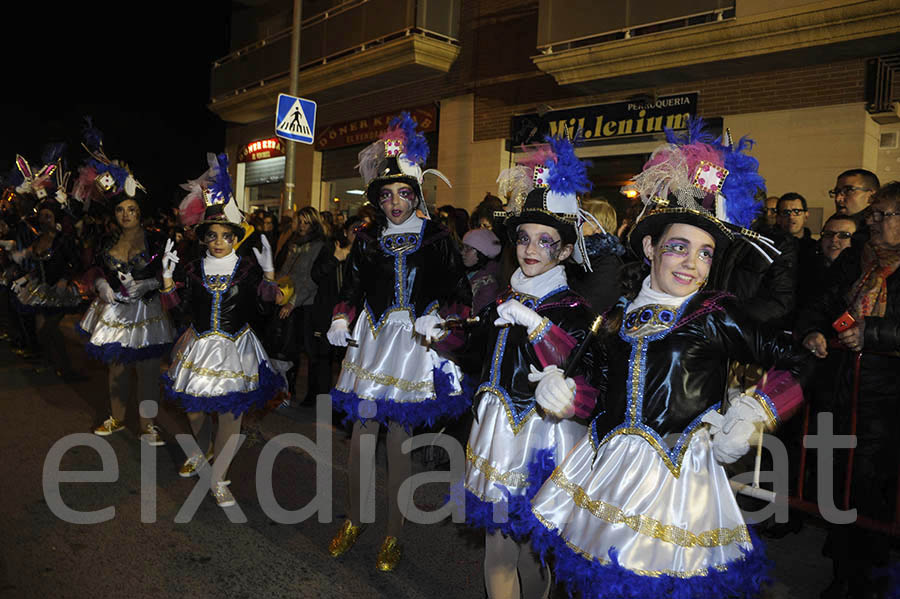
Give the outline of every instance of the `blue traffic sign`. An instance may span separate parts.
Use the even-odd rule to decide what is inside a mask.
[[[312,144],[314,140],[316,104],[314,101],[279,93],[276,114],[276,127],[275,132],[277,136],[300,143]]]

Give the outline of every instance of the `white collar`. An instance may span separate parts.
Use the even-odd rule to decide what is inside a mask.
[[[644,280],[640,291],[638,295],[635,299],[628,307],[627,314],[646,305],[655,304],[671,307],[677,309],[694,294],[683,296],[674,296],[652,289],[650,285],[650,276],[648,275]]]
[[[528,277],[522,272],[521,268],[517,268],[511,277],[510,283],[513,290],[517,292],[529,295],[537,298],[541,298],[553,291],[562,287],[567,287],[567,280],[564,267],[563,265],[558,265],[539,275],[532,277]]]
[[[410,233],[418,233],[421,229],[423,220],[413,212],[407,220],[397,226],[389,220],[387,226],[383,231],[383,235]]]
[[[234,270],[235,265],[238,259],[237,254],[233,251],[229,254],[221,258],[214,257],[207,249],[206,255],[203,259],[203,270],[206,275],[216,275],[231,274]]]

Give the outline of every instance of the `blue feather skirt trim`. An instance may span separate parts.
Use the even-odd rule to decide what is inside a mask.
[[[732,598],[751,598],[757,596],[762,586],[770,582],[769,572],[773,564],[765,557],[764,546],[752,528],[748,527],[753,547],[750,551],[742,548],[743,557],[722,566],[709,568],[705,574],[683,577],[664,574],[655,576],[638,573],[620,566],[615,548],[610,549],[607,562],[574,551],[555,530],[547,528],[528,508],[528,514],[523,514],[521,530],[531,538],[532,547],[539,553],[543,562],[551,564],[557,580],[565,586],[570,596],[575,595],[584,599],[643,599],[649,597],[662,597],[679,599]]]
[[[451,491],[450,500],[458,504],[464,500],[466,523],[470,527],[482,529],[489,533],[499,532],[518,541],[526,540],[531,533],[533,515],[531,513],[531,500],[555,468],[554,448],[545,448],[537,451],[528,465],[527,487],[524,494],[511,494],[504,488],[506,498],[505,502],[496,502],[484,501],[465,488],[462,481],[454,485]]]
[[[166,396],[171,400],[176,402],[187,412],[215,412],[219,413],[230,412],[237,416],[250,410],[263,408],[279,391],[285,388],[283,378],[269,367],[267,363],[263,362],[258,366],[259,385],[256,389],[246,392],[234,391],[219,395],[199,396],[175,390],[173,380],[168,373],[161,375]]]
[[[464,376],[460,379],[461,391],[457,390],[453,383],[453,377],[440,368],[433,368],[434,394],[433,398],[417,401],[398,402],[385,397],[374,399],[361,398],[355,392],[332,388],[331,397],[334,408],[345,415],[344,422],[349,422],[374,420],[380,424],[399,423],[409,430],[422,426],[432,427],[441,420],[453,420],[462,415],[470,404],[473,386],[468,378]]]

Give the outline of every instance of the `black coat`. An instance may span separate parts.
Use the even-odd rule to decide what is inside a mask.
[[[105,239],[95,257],[95,264],[104,278],[113,290],[124,291],[120,275],[129,274],[135,280],[141,280],[157,278],[161,280],[161,262],[167,238],[165,234],[155,230],[145,230],[145,250],[139,253],[127,261],[121,261],[111,256],[109,252],[118,240],[118,236],[114,235]],[[142,301],[148,301],[157,295],[157,291],[153,290],[141,297]],[[93,285],[95,281],[87,281]]]
[[[442,307],[459,306],[468,310],[471,305],[471,290],[458,248],[445,227],[426,219],[420,234],[381,236],[373,224],[359,230],[349,257],[349,266],[338,297],[336,312],[358,314],[367,305],[376,323],[387,310],[395,308],[411,308],[414,313],[413,318],[423,315],[435,301]],[[392,243],[412,248],[405,251],[387,246]]]
[[[647,426],[661,436],[682,433],[704,411],[725,399],[731,361],[759,364],[767,369],[773,367],[789,371],[801,384],[808,376],[812,363],[810,352],[795,349],[790,336],[760,325],[745,313],[737,299],[719,292],[698,292],[675,314],[676,324],[663,333],[648,336],[632,343],[625,326],[619,334],[608,334],[601,341],[606,346],[608,369],[608,388],[598,407],[603,410],[594,423],[595,433],[599,438],[625,421],[632,398],[641,398],[639,426]],[[614,318],[622,314],[619,306],[610,317]]]

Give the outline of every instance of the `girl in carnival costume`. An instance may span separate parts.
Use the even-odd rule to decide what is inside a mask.
[[[603,379],[591,368],[596,355],[589,343],[570,380],[575,397],[574,404],[562,411],[551,390],[560,385],[568,392],[562,373],[576,345],[585,340],[595,315],[585,300],[569,288],[564,263],[570,258],[587,268],[581,226],[586,215],[580,208],[576,194],[590,189],[584,163],[577,159],[569,139],[548,138],[548,144],[500,175],[501,195],[511,196],[512,209],[504,223],[515,244],[518,268],[512,275],[509,289],[480,312],[477,325],[445,333],[437,316],[427,315],[417,320],[416,329],[434,342],[437,349],[464,361],[473,360],[481,370],[481,384],[476,391],[476,413],[466,448],[465,501],[467,524],[485,529],[484,577],[489,598],[547,597],[551,580],[523,533],[518,505],[524,505],[584,433]]]
[[[36,209],[38,217],[39,234],[27,248],[12,252],[11,258],[25,269],[26,274],[14,282],[11,290],[15,296],[19,312],[35,314],[36,335],[44,356],[49,359],[59,376],[66,380],[83,380],[83,377],[73,372],[63,336],[59,329],[60,321],[66,314],[78,311],[83,299],[81,293],[74,280],[73,273],[80,272],[80,260],[74,236],[63,230],[62,223],[64,214],[65,192],[68,174],[63,171],[61,160],[53,156],[36,174],[22,156],[17,156],[16,163],[24,181],[16,189],[17,194],[33,196],[38,203]]]
[[[138,405],[145,400],[156,402],[159,396],[159,373],[161,357],[169,352],[175,336],[174,326],[159,297],[161,262],[166,238],[162,233],[143,227],[141,223],[146,192],[125,164],[108,159],[104,151],[100,132],[87,124],[85,148],[92,157],[80,170],[72,193],[84,205],[104,205],[112,211],[119,229],[104,240],[95,256],[95,265],[82,277],[98,295],[77,327],[87,337],[86,350],[89,355],[107,364],[111,414],[93,433],[106,437],[125,428],[126,407],[131,397],[136,397]],[[153,446],[165,445],[152,418],[140,417],[140,428],[143,440]],[[137,392],[132,394],[132,381],[136,382]]]
[[[809,352],[794,353],[789,336],[761,331],[744,315],[731,295],[703,288],[719,254],[740,234],[763,251],[768,241],[745,229],[759,211],[753,195],[763,184],[755,159],[742,153],[752,142],[723,145],[702,133],[700,122],[693,122],[687,137],[679,139],[667,131],[669,142],[656,150],[630,187],[638,192],[646,207],[628,238],[633,251],[650,262],[649,276],[606,316],[603,341],[607,364],[607,388],[597,416],[584,436],[534,497],[528,519],[533,544],[545,555],[554,553],[554,573],[571,591],[585,598],[679,597],[754,597],[765,577],[766,563],[761,545],[745,524],[722,464],[733,462],[746,452],[759,427],[771,427],[790,415],[803,401],[799,380],[808,370]],[[726,408],[726,390],[731,359],[771,368],[758,386],[734,395]],[[663,440],[668,435],[678,436],[673,446]]]
[[[377,435],[380,425],[387,427],[389,513],[387,531],[376,560],[378,570],[393,571],[402,556],[399,540],[404,512],[397,504],[410,505],[412,496],[399,497],[401,483],[411,475],[411,457],[399,449],[415,426],[430,425],[443,418],[457,418],[470,401],[459,372],[451,362],[441,359],[416,335],[413,327],[416,317],[427,313],[466,318],[470,312],[471,292],[459,252],[447,229],[429,219],[421,188],[423,176],[430,172],[444,178],[439,172],[420,168],[429,154],[427,142],[408,112],[392,120],[382,138],[359,153],[359,170],[366,183],[368,200],[380,209],[374,222],[359,228],[327,337],[332,345],[349,346],[332,397],[335,408],[354,421],[349,461],[350,515],[330,544],[330,553],[336,558],[350,549],[360,533],[362,507],[373,500],[375,455],[360,453],[362,434]]]
[[[176,308],[183,313],[190,324],[173,348],[171,366],[163,378],[166,395],[186,410],[200,450],[186,459],[179,474],[190,477],[213,457],[211,490],[219,506],[228,507],[235,503],[225,477],[234,453],[233,444],[225,444],[240,431],[242,415],[248,410],[263,407],[284,385],[283,379],[271,369],[266,351],[247,321],[254,312],[271,312],[278,292],[275,282],[271,247],[263,235],[261,250],[253,249],[257,261],[239,257],[235,251],[245,235],[241,214],[232,195],[226,155],[208,154],[210,169],[203,178],[190,182],[192,192],[181,205],[181,218],[184,225],[196,225],[197,237],[206,247],[206,255],[183,266],[177,285],[173,279],[178,257],[171,239],[167,242],[163,259],[162,302],[168,308]],[[211,413],[216,413],[218,422],[213,453],[204,455],[212,438]]]

